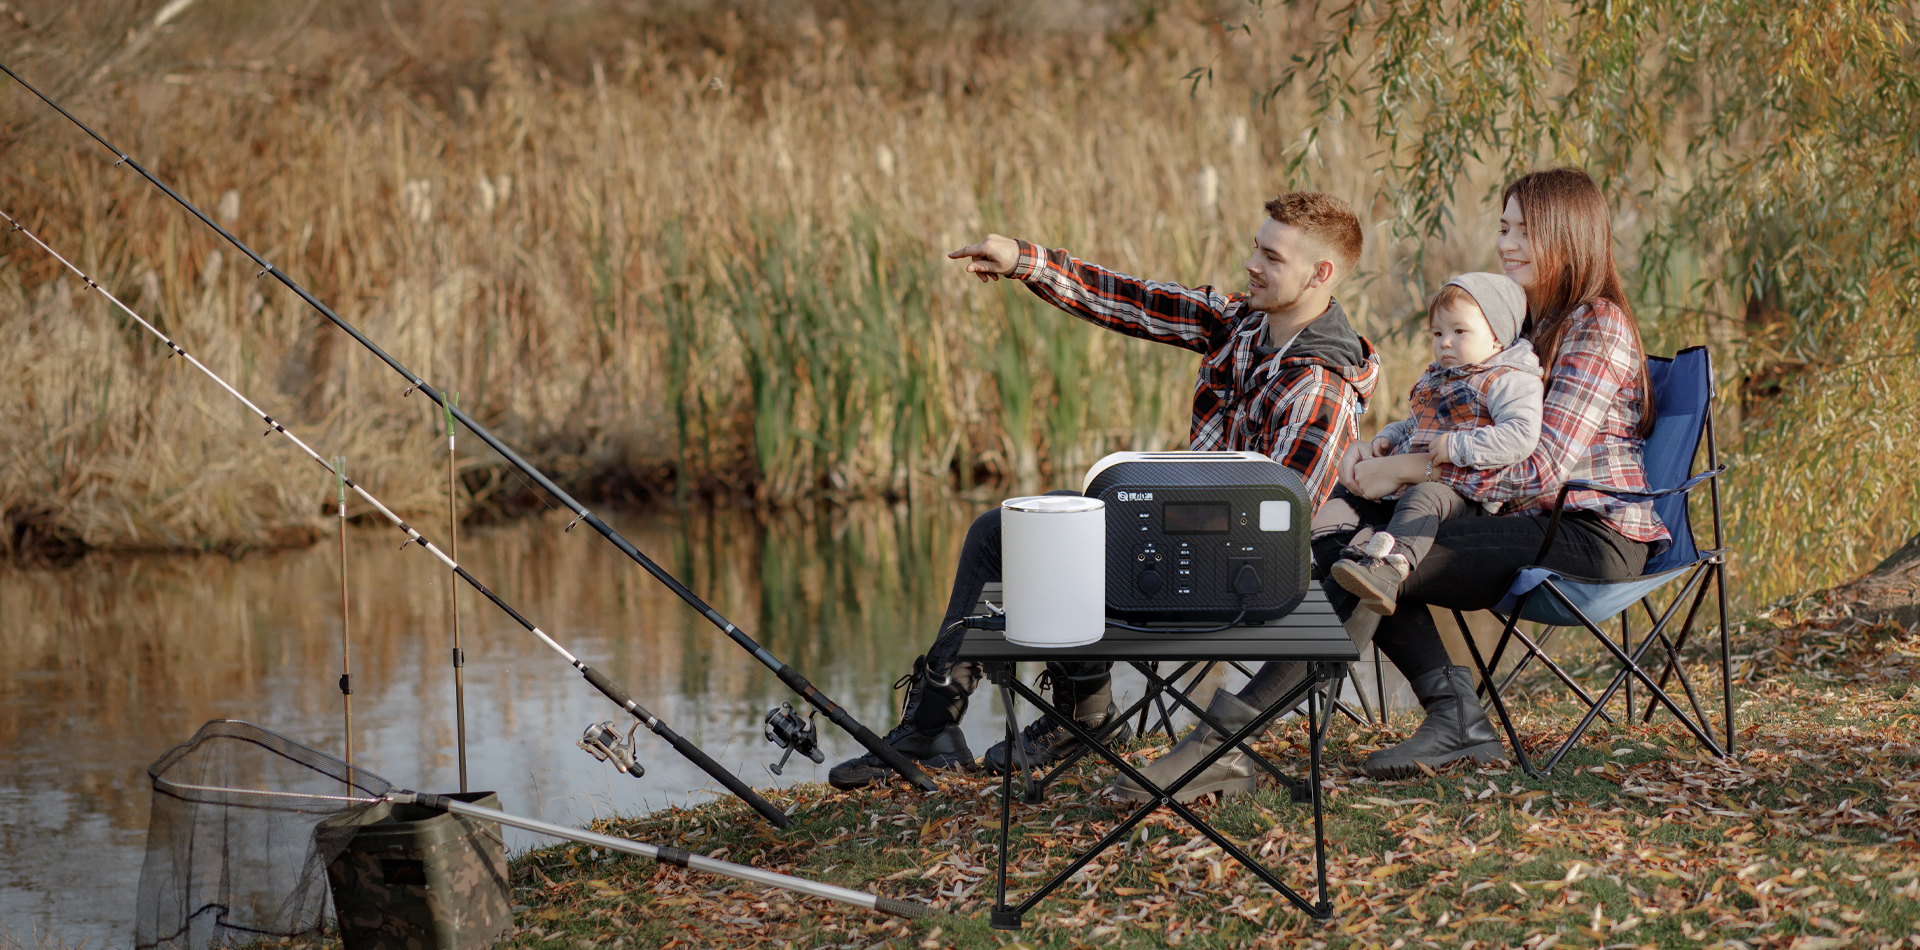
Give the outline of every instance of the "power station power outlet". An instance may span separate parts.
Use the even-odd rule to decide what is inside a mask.
[[[1265,587],[1261,569],[1261,559],[1256,557],[1229,557],[1228,562],[1228,573],[1233,591],[1237,594],[1250,596],[1262,592]]]

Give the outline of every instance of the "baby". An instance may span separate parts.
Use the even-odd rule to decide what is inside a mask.
[[[1543,372],[1529,342],[1519,336],[1526,312],[1525,291],[1508,276],[1489,273],[1467,273],[1450,280],[1429,303],[1428,314],[1434,360],[1412,388],[1410,418],[1387,425],[1372,444],[1376,455],[1434,452],[1435,461],[1479,469],[1501,468],[1522,461],[1534,452],[1542,422]],[[1430,481],[1408,487],[1394,501],[1390,520],[1368,538],[1363,531],[1329,569],[1329,576],[1375,614],[1392,615],[1401,583],[1430,549],[1441,522],[1497,509],[1497,504],[1463,497],[1449,486]],[[1385,508],[1340,490],[1329,500],[1314,521],[1378,524]]]

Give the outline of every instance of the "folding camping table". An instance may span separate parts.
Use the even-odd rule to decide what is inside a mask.
[[[1036,648],[1011,645],[999,631],[969,630],[958,659],[982,662],[989,681],[999,687],[1006,714],[1009,751],[1018,751],[1017,695],[1045,709],[1049,703],[1014,674],[1018,661],[1106,661],[1130,663],[1147,678],[1147,693],[1095,736],[1068,717],[1062,722],[1084,745],[1155,796],[1015,907],[1007,904],[1006,886],[1015,757],[1003,779],[997,891],[990,924],[997,929],[1020,929],[1024,914],[1109,847],[1124,839],[1141,822],[1164,805],[1297,907],[1315,919],[1331,918],[1321,797],[1320,768],[1326,727],[1347,665],[1359,659],[1358,651],[1316,584],[1304,602],[1288,617],[1207,634],[1154,633],[1108,628],[1102,640],[1082,647]],[[1318,901],[1309,901],[1174,796],[1220,757],[1237,748],[1290,789],[1294,802],[1311,802]],[[1164,788],[1153,785],[1106,742],[1118,725],[1159,698],[1170,698],[1229,739],[1185,774]],[[1193,682],[1215,663],[1236,661],[1259,663],[1278,660],[1303,661],[1310,673],[1304,682],[1263,709],[1247,726],[1236,732],[1223,729],[1189,696]],[[1297,706],[1306,700],[1310,740],[1306,777],[1292,779],[1250,747],[1272,719]],[[1026,801],[1038,804],[1046,787],[1071,761],[1036,782],[1028,769]],[[1158,663],[1178,664],[1171,676],[1161,676]],[[984,598],[997,602],[997,591],[989,589]],[[1184,676],[1190,679],[1185,690],[1175,684]]]

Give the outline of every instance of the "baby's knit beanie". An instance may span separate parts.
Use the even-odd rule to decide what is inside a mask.
[[[1502,274],[1476,272],[1462,274],[1451,279],[1447,284],[1460,286],[1472,296],[1484,314],[1493,333],[1503,347],[1511,346],[1519,335],[1526,316],[1526,301],[1524,291],[1517,282]]]

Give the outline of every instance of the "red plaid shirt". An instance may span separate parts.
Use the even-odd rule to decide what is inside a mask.
[[[1195,388],[1190,446],[1194,451],[1239,450],[1261,452],[1302,475],[1317,507],[1336,484],[1338,458],[1357,435],[1355,418],[1364,411],[1378,377],[1378,359],[1369,343],[1352,330],[1337,302],[1298,335],[1286,353],[1278,353],[1268,331],[1267,314],[1245,308],[1246,296],[1134,278],[1073,259],[1063,250],[1046,251],[1021,240],[1013,276],[1052,305],[1095,324],[1128,335],[1193,350],[1203,355]]]
[[[1477,470],[1445,464],[1435,467],[1436,477],[1469,498],[1507,503],[1505,513],[1535,513],[1549,510],[1562,483],[1569,480],[1588,480],[1628,490],[1646,490],[1649,486],[1643,464],[1643,442],[1636,432],[1647,403],[1638,379],[1643,357],[1635,346],[1627,315],[1613,303],[1601,298],[1571,313],[1547,380],[1539,444],[1532,456],[1514,465],[1499,469]],[[1565,507],[1595,511],[1623,537],[1650,544],[1671,537],[1648,501],[1621,501],[1595,491],[1572,491]]]

